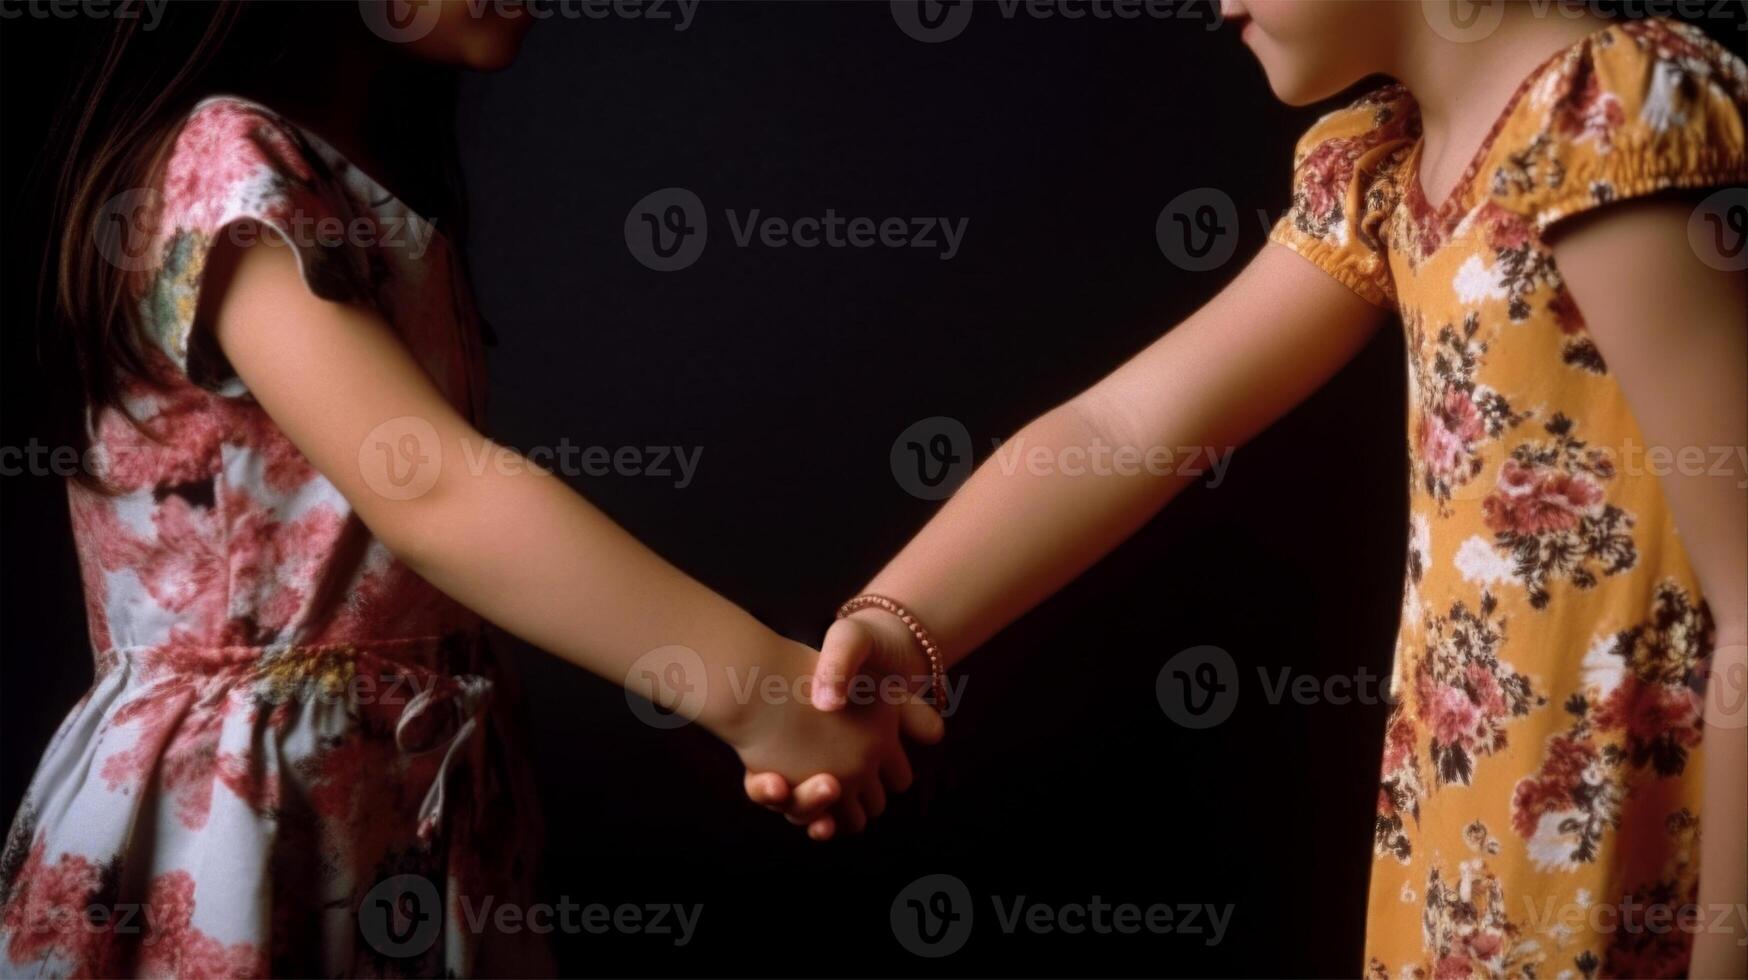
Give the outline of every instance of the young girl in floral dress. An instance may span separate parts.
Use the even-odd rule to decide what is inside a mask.
[[[1396,78],[1313,125],[1296,150],[1292,206],[1261,253],[1216,299],[1096,386],[1029,425],[1014,443],[1036,447],[1237,445],[1319,387],[1393,311],[1405,329],[1408,377],[1409,549],[1377,812],[1365,973],[1374,977],[1741,976],[1748,972],[1747,760],[1741,692],[1748,627],[1748,520],[1741,455],[1748,444],[1748,307],[1740,264],[1713,243],[1717,188],[1748,181],[1744,128],[1748,76],[1742,61],[1692,28],[1663,20],[1609,23],[1585,5],[1225,1],[1281,99],[1299,104],[1328,97],[1374,73]],[[906,611],[862,608],[833,626],[818,668],[824,703],[852,672],[925,674],[924,659],[956,661],[1115,546],[1174,495],[1188,477],[1047,475],[986,464],[868,587]],[[783,800],[783,781],[763,777],[753,785],[766,799]],[[1121,814],[1121,793],[1099,802]]]
[[[420,8],[423,31],[373,36],[357,5],[179,5],[155,34],[120,19],[89,89],[77,96],[56,288],[67,374],[90,467],[69,491],[97,671],[95,683],[55,735],[16,817],[0,865],[0,974],[9,976],[522,975],[542,969],[537,936],[478,927],[481,909],[525,904],[533,865],[516,752],[505,728],[505,673],[484,643],[481,616],[707,726],[751,764],[794,778],[827,771],[844,797],[795,796],[855,828],[910,779],[897,731],[938,738],[939,721],[926,705],[874,705],[841,722],[797,702],[741,703],[721,672],[754,668],[806,679],[816,657],[657,558],[553,477],[479,436],[483,390],[479,322],[469,302],[456,241],[356,164],[428,189],[447,133],[445,67],[497,68],[511,60],[529,18],[457,2]],[[180,50],[177,29],[193,26],[194,43]]]

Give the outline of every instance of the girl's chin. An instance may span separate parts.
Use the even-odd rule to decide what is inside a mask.
[[[1346,81],[1324,78],[1307,78],[1297,73],[1270,66],[1269,62],[1259,56],[1272,92],[1279,101],[1289,106],[1300,107],[1320,102],[1342,92],[1357,80]]]

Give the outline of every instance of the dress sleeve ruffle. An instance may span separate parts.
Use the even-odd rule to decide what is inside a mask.
[[[347,245],[351,208],[327,177],[325,165],[294,127],[252,103],[221,97],[202,101],[183,122],[164,162],[152,209],[151,246],[138,272],[141,318],[148,339],[180,373],[199,386],[232,397],[248,393],[210,337],[196,333],[202,286],[211,253],[217,244],[289,246],[293,250],[304,282],[314,295],[339,303],[367,300],[368,264],[358,250]]]
[[[1672,189],[1694,189],[1748,182],[1748,158],[1744,151],[1744,108],[1748,103],[1748,71],[1741,60],[1690,25],[1660,18],[1619,23],[1573,48],[1538,78],[1504,126],[1491,154],[1487,192],[1496,205],[1528,219],[1539,232],[1565,218],[1609,204]]]
[[[1292,202],[1288,211],[1274,226],[1269,240],[1293,250],[1370,303],[1392,309],[1397,301],[1383,238],[1384,224],[1401,199],[1401,166],[1418,136],[1418,112],[1405,88],[1391,84],[1319,119],[1299,141],[1295,150]]]

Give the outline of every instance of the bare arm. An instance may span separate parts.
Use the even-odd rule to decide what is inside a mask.
[[[1151,447],[1237,446],[1255,435],[1322,385],[1365,344],[1385,315],[1288,249],[1271,243],[1212,301],[1092,388],[1026,426],[997,457],[985,462],[917,536],[873,580],[866,590],[888,596],[912,609],[940,641],[950,661],[960,659],[1023,613],[1069,582],[1144,524],[1192,478],[1179,474],[1066,474],[1061,467],[1029,467],[1023,455],[1042,451],[1059,460],[1101,445],[1145,454]],[[900,668],[890,660],[909,649],[909,635],[889,616],[870,610],[833,626],[820,661],[818,705],[833,708],[842,698],[832,696],[870,655],[880,659],[874,669]],[[907,673],[918,669],[907,653]]]
[[[1748,506],[1741,455],[1748,446],[1748,295],[1743,274],[1717,271],[1696,260],[1686,235],[1691,206],[1677,199],[1648,199],[1611,207],[1562,226],[1553,246],[1556,262],[1612,374],[1619,380],[1648,443],[1678,452],[1685,447],[1730,449],[1731,473],[1673,472],[1660,480],[1718,631],[1705,713],[1700,895],[1701,910],[1740,908],[1748,898],[1748,722],[1744,701],[1744,678],[1748,673]],[[1748,936],[1706,930],[1696,936],[1691,972],[1694,977],[1748,976]]]
[[[529,642],[694,718],[737,749],[745,761],[794,779],[822,770],[848,777],[843,787],[876,811],[883,801],[873,769],[886,767],[890,778],[907,772],[896,740],[897,710],[872,705],[853,727],[822,730],[804,719],[819,714],[791,697],[778,704],[754,703],[736,695],[729,671],[745,686],[752,670],[793,678],[809,676],[815,658],[806,647],[780,638],[734,605],[662,560],[552,475],[481,436],[445,399],[389,326],[373,311],[320,300],[303,284],[290,249],[266,243],[215,253],[203,314],[226,357],[261,405],[310,462],[343,494],[373,533],[409,566],[447,594]],[[409,496],[381,480],[379,442],[398,447],[409,437],[419,440],[423,492]],[[646,653],[675,645],[697,652],[698,661],[679,660],[685,679],[676,685],[669,662],[648,664]],[[912,705],[902,710],[925,734],[939,725],[927,708]]]

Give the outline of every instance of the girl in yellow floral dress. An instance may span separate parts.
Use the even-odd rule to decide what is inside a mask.
[[[1216,299],[1095,387],[1029,425],[1014,442],[1038,450],[1236,444],[1256,433],[1335,373],[1391,311],[1401,318],[1407,347],[1410,543],[1378,800],[1365,974],[1376,977],[1744,975],[1746,971],[1743,669],[1748,553],[1742,446],[1748,445],[1748,324],[1740,224],[1748,162],[1744,154],[1745,65],[1695,29],[1660,19],[1610,23],[1586,9],[1540,4],[1281,2],[1227,0],[1224,8],[1286,102],[1324,99],[1374,73],[1396,78],[1317,122],[1297,147],[1292,206],[1261,253]],[[1086,567],[1149,518],[1190,478],[1114,472],[1102,479],[986,464],[867,588],[901,606],[907,619],[876,605],[839,620],[824,645],[816,703],[830,710],[851,673],[929,675],[922,655],[949,665]],[[789,788],[777,779],[752,784],[767,802],[782,802]]]

